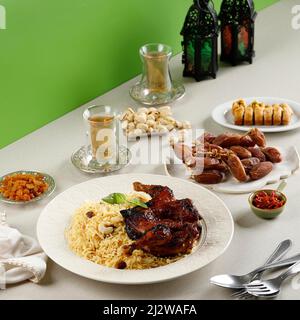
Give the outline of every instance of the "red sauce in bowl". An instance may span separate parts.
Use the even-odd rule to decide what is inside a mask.
[[[261,191],[257,193],[253,199],[253,205],[258,208],[261,209],[265,209],[269,210],[276,209],[280,208],[284,206],[286,202],[286,200],[275,191],[268,192],[264,191]]]

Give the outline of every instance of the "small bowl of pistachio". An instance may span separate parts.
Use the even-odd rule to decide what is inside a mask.
[[[189,121],[179,121],[174,118],[172,111],[170,106],[163,106],[158,108],[152,107],[148,108],[144,107],[136,110],[129,108],[121,115],[122,128],[125,134],[128,138],[128,140],[134,140],[138,137],[151,136],[157,135],[161,136],[165,134],[174,130],[178,130],[191,129],[191,125]]]

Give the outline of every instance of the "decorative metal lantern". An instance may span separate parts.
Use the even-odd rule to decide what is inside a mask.
[[[233,66],[245,61],[251,64],[255,55],[254,46],[254,33],[255,21],[257,14],[255,11],[253,0],[223,0],[219,17],[221,24],[221,40],[222,46],[221,61],[230,62]]]
[[[218,69],[218,34],[219,30],[218,21],[218,17],[212,2],[209,0],[194,0],[194,4],[190,8],[186,17],[183,29],[182,29],[181,34],[184,38],[182,44],[184,53],[183,54],[183,63],[185,66],[183,75],[186,77],[194,77],[197,82],[207,77],[211,77],[216,78],[216,74]]]

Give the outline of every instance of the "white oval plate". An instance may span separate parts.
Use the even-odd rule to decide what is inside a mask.
[[[202,185],[207,188],[219,193],[236,194],[245,194],[253,192],[261,189],[267,185],[271,184],[275,184],[281,180],[286,179],[293,174],[299,169],[300,165],[300,158],[296,148],[294,147],[287,147],[285,148],[278,148],[281,152],[284,159],[282,163],[275,164],[272,172],[267,176],[261,179],[256,181],[252,181],[243,183],[239,182],[231,176],[225,181],[221,183],[213,185]],[[172,163],[171,159],[167,159],[165,166],[165,171],[168,176],[170,176],[188,180],[193,182],[195,184],[200,185],[190,178],[191,174],[183,163]]]
[[[41,214],[37,226],[37,233],[40,244],[47,255],[58,264],[64,268],[78,275],[95,280],[110,283],[139,285],[143,284],[156,283],[174,279],[200,269],[216,259],[227,249],[233,237],[234,225],[230,211],[222,201],[213,193],[202,187],[180,179],[164,176],[141,174],[130,174],[106,177],[92,180],[72,187],[61,194],[48,204]],[[161,184],[171,188],[177,198],[191,198],[194,202],[205,222],[204,238],[194,252],[181,260],[169,265],[153,269],[143,270],[119,270],[98,265],[77,256],[69,249],[65,237],[65,230],[69,225],[75,210],[86,201],[98,201],[105,196],[114,192],[129,193],[132,189],[132,184],[135,180],[147,184]]]
[[[212,115],[213,120],[217,123],[224,127],[242,131],[248,131],[255,127],[266,133],[279,132],[291,131],[300,127],[300,104],[291,100],[273,97],[251,97],[249,98],[244,98],[247,104],[251,103],[255,100],[262,102],[266,104],[276,104],[286,103],[290,105],[294,112],[291,123],[290,125],[274,126],[239,126],[234,124],[234,118],[231,111],[232,109],[232,104],[239,99],[236,99],[222,104],[218,106],[213,110]]]

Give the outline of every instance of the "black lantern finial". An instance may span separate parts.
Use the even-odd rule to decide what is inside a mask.
[[[209,0],[194,0],[194,4],[190,8],[186,17],[183,29],[182,29],[181,34],[184,39],[182,43],[183,47],[183,64],[185,65],[184,72],[184,77],[193,77],[198,81],[199,81],[207,77],[211,77],[216,78],[216,75],[218,67],[218,47],[217,42],[219,30],[218,23],[218,17],[212,2]]]
[[[254,48],[254,35],[255,19],[257,15],[255,11],[253,0],[223,0],[222,3],[219,18],[221,22],[221,32],[222,40],[221,38],[222,47],[221,60],[228,62],[234,65],[245,61],[251,64],[255,55]]]

